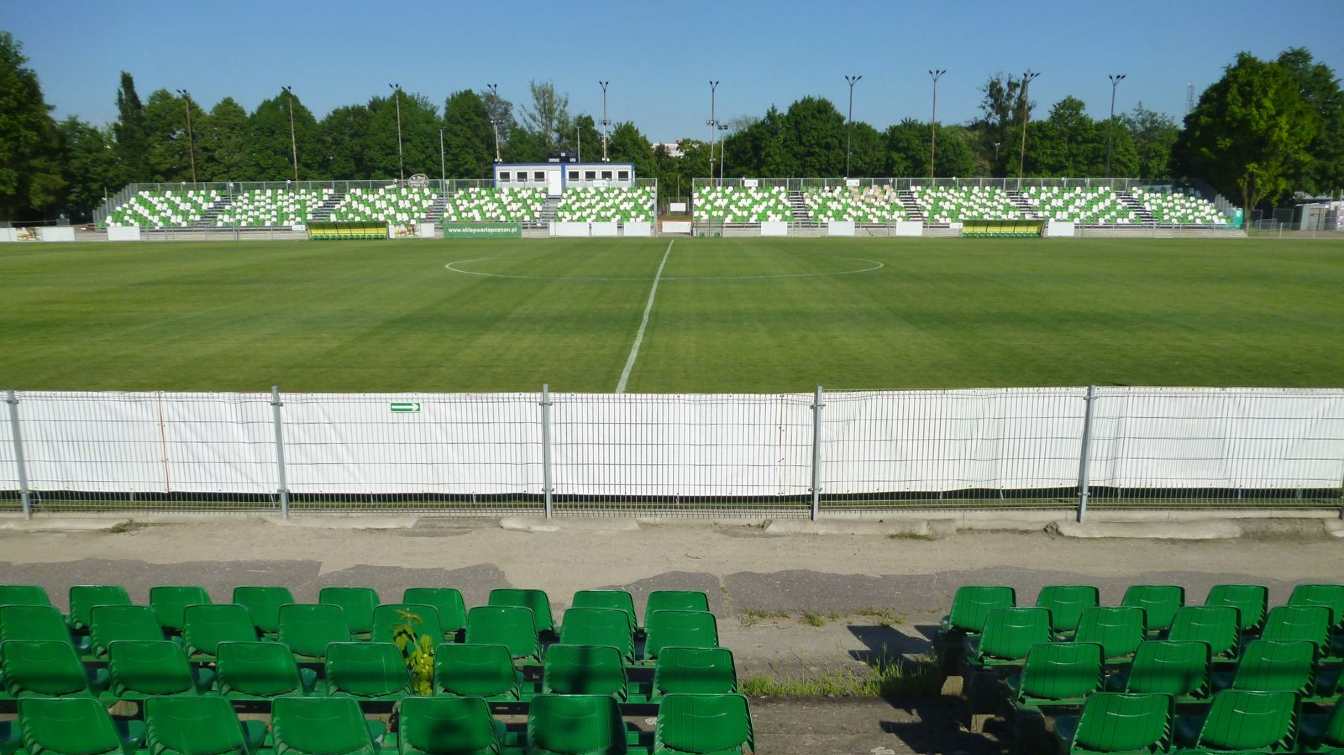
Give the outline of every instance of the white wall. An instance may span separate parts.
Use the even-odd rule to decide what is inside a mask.
[[[590,235],[596,237],[615,237],[619,235],[619,223],[614,221],[599,222],[595,221],[589,223],[590,228],[589,231]]]
[[[9,242],[18,242],[18,232],[16,228],[8,227],[0,227],[0,243]]]
[[[75,239],[74,228],[71,226],[46,226],[38,228],[38,237],[40,241],[49,242],[73,242]]]
[[[625,237],[647,237],[652,236],[652,224],[648,221],[627,221],[623,223],[622,233]]]
[[[589,223],[585,222],[575,222],[553,221],[550,225],[550,231],[552,236],[563,237],[585,237],[590,235]]]
[[[760,226],[760,235],[771,237],[787,236],[789,231],[788,225],[788,221],[761,221]]]
[[[828,236],[854,236],[856,231],[856,225],[854,221],[832,220],[828,220],[826,224]]]

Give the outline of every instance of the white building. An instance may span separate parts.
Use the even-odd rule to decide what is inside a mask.
[[[497,188],[543,188],[549,196],[558,196],[568,188],[611,187],[630,188],[635,185],[635,172],[633,164],[604,162],[594,163],[582,163],[562,161],[563,158],[554,158],[547,162],[531,163],[495,164],[494,169],[494,180]]]

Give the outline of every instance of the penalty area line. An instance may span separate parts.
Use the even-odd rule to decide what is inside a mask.
[[[675,240],[674,238],[669,243],[661,260],[651,287],[643,314],[642,319],[615,390],[616,393],[625,393],[631,372],[636,361],[649,320],[654,303],[657,290],[667,260]]]

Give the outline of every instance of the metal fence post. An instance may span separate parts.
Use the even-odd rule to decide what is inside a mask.
[[[1079,474],[1078,482],[1079,492],[1077,519],[1079,523],[1083,522],[1086,514],[1090,494],[1089,465],[1091,430],[1095,400],[1095,386],[1088,385],[1085,400],[1085,411],[1081,442]]]
[[[543,384],[540,404],[541,410],[542,449],[543,463],[543,489],[545,516],[548,520],[553,515],[552,487],[551,426],[550,408],[552,404],[550,397],[548,384]]]
[[[15,390],[9,389],[6,401],[8,405],[16,463],[20,488],[22,510],[25,517],[31,519],[31,494],[28,481],[18,413],[18,400]]]
[[[287,487],[286,468],[284,449],[283,431],[281,407],[283,406],[278,387],[273,385],[271,405],[273,409],[273,419],[275,438],[277,472],[279,486],[278,490],[280,502],[282,518],[289,519],[289,492]]]
[[[821,385],[816,385],[812,407],[813,415],[812,459],[811,470],[811,492],[812,496],[810,517],[812,521],[816,521],[819,513],[821,486],[821,468],[822,460],[821,449],[822,431],[823,389]]]

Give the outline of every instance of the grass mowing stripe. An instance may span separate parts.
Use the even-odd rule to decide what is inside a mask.
[[[628,383],[629,377],[635,363],[651,313],[660,279],[675,239],[670,241],[661,260],[651,287],[640,325],[616,387],[616,393],[624,393]]]

